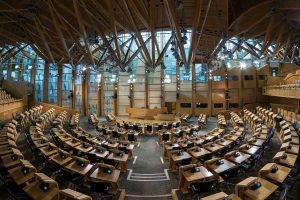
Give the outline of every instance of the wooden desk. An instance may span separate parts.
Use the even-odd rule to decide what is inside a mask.
[[[171,143],[173,144],[164,144],[164,151],[163,155],[164,153],[164,158],[167,159],[169,159],[169,151],[173,150],[173,148],[179,148],[180,147],[179,144],[175,143]]]
[[[275,163],[269,163],[264,166],[264,167],[260,169],[259,173],[262,178],[270,179],[274,181],[276,183],[283,183],[283,182],[289,174],[291,170],[292,169]],[[277,166],[278,170],[274,173],[271,172],[271,170],[274,165]]]
[[[59,195],[61,200],[91,200],[93,199],[89,196],[73,190],[69,189],[63,189],[65,190],[60,190]]]
[[[225,159],[222,159],[224,163],[221,165],[217,165],[216,162],[211,163],[207,164],[207,167],[212,170],[217,174],[221,174],[221,173],[233,168],[237,166],[233,163]],[[205,161],[208,162],[210,161]]]
[[[225,136],[224,135],[224,139],[231,140],[231,141],[235,141],[240,138],[240,136],[232,134],[230,134]]]
[[[60,155],[62,153],[59,153],[50,157],[50,160],[60,166],[64,166],[68,164],[72,161],[72,157],[70,155],[66,154],[64,157]]]
[[[65,168],[72,172],[80,175],[83,176],[87,175],[87,174],[92,168],[94,166],[88,163],[83,166],[80,166],[77,160],[74,160],[74,161],[67,165]]]
[[[224,146],[211,142],[212,143],[208,143],[203,146],[203,148],[207,149],[209,151],[213,152],[213,153],[222,149],[223,147],[224,149]],[[211,144],[214,144],[214,146],[211,146]]]
[[[191,158],[191,155],[190,154],[186,152],[182,152],[181,155],[179,155],[176,153],[170,155],[170,159],[169,168],[170,169],[175,171],[176,169],[176,163],[181,161],[187,159]]]
[[[259,149],[261,147],[249,145],[250,148],[248,150],[247,145],[248,144],[246,144],[242,145],[239,149],[240,151],[251,155],[255,154]]]
[[[120,175],[120,170],[115,169],[108,165],[102,164],[103,163],[99,164],[98,165],[98,166],[92,173],[89,177],[90,180],[101,181],[110,182],[112,185],[113,190],[115,193],[118,189],[119,188],[117,183]],[[107,173],[106,171],[107,167],[109,169],[111,169],[111,174]]]
[[[248,198],[252,200],[263,200],[268,198],[268,197],[279,187],[274,184],[262,178],[258,177],[248,177],[248,178],[242,181],[236,185],[237,190],[241,190],[241,192],[237,192],[240,194],[246,196],[245,198]],[[257,181],[261,183],[261,187],[255,190],[251,190],[248,186],[250,184],[255,181]]]
[[[261,139],[253,138],[249,139],[247,142],[248,144],[260,147],[264,144],[265,140]]]
[[[98,151],[97,149],[94,149],[88,153],[93,154],[94,154],[98,157],[103,158],[107,157],[109,155],[109,151],[105,150],[103,150],[103,152]]]
[[[112,142],[114,143],[108,142],[103,143],[106,145],[108,145],[106,146],[110,149],[116,149],[119,145],[119,143],[117,142]]]
[[[229,200],[241,200],[238,196],[234,194],[228,195],[227,194],[223,192],[221,192],[205,197],[199,199],[202,200],[226,200],[224,199]]]
[[[65,142],[63,143],[73,148],[81,144],[81,141],[77,139],[73,139]]]
[[[127,149],[128,153],[128,157],[129,155],[128,159],[131,159],[133,157],[133,153],[134,145],[132,144],[126,143],[126,145],[123,143],[124,144],[120,143],[119,147],[123,147]]]
[[[232,140],[220,139],[218,140],[216,140],[215,143],[216,143],[223,146],[228,146],[232,144],[234,142]]]
[[[118,162],[119,162],[120,166],[120,170],[121,172],[125,172],[127,171],[127,167],[126,163],[129,157],[129,155],[128,154],[124,154],[121,156],[119,156],[113,153],[111,153],[108,157],[108,159],[112,159]]]
[[[81,144],[74,147],[75,149],[81,152],[87,153],[91,151],[92,149],[93,151],[93,146],[88,143],[86,144],[81,143]]]
[[[255,134],[252,136],[258,139],[261,139],[266,140],[267,136],[267,134],[259,133],[257,134]]]
[[[285,142],[287,143],[283,143],[280,148],[281,151],[287,151],[285,152],[293,154],[298,155],[299,151],[299,145],[292,144],[289,142]],[[290,149],[289,147],[290,144]]]
[[[292,136],[292,134],[284,136],[283,141],[284,142],[291,142],[289,143],[293,144],[299,145],[299,137],[298,136],[296,137]]]
[[[47,157],[49,157],[55,154],[57,154],[58,150],[57,152],[57,147],[52,143],[48,143],[48,145],[40,148],[39,149],[41,152],[43,154]]]
[[[284,166],[291,167],[291,168],[294,167],[295,163],[297,159],[297,155],[284,152],[285,151],[281,151],[277,153],[273,158],[273,162],[284,165]],[[282,157],[285,153],[287,157],[284,160]]]
[[[233,162],[237,164],[241,164],[242,163],[251,157],[251,155],[241,152],[236,151],[232,151],[233,152],[230,152],[226,154],[225,153],[225,158],[228,160]],[[234,153],[237,152],[240,154],[238,157],[236,157],[234,155]]]
[[[21,164],[21,163],[20,159],[24,159],[24,158],[21,152],[17,149],[12,148],[12,154],[5,155],[1,157],[2,162],[4,167],[8,169],[11,168],[15,167]]]
[[[32,140],[32,141],[39,140],[43,137],[41,136],[45,136],[43,134],[35,133],[36,134],[31,134],[30,136]]]
[[[17,185],[21,185],[25,183],[30,181],[31,180],[35,177],[36,169],[29,161],[21,159],[20,162],[21,165],[16,167],[9,170],[8,169],[8,174],[9,172],[11,178],[14,180]]]
[[[199,148],[189,151],[188,152],[192,157],[198,159],[208,154],[213,153],[203,148],[197,147]]]
[[[33,142],[36,147],[39,148],[46,146],[48,146],[49,142],[49,141],[45,136],[41,136],[43,137],[39,140],[34,140]]]
[[[59,191],[58,184],[53,180],[44,174],[40,173],[36,173],[35,175],[36,179],[33,183],[30,184],[25,186],[23,189],[30,198],[34,200],[57,200],[58,198]],[[49,185],[49,189],[46,191],[41,188],[41,184],[44,183],[48,183]]]
[[[191,183],[206,180],[214,177],[214,175],[208,170],[203,166],[201,166],[196,168],[200,170],[199,172],[191,172],[191,169],[182,172],[184,179],[180,179],[183,181],[179,184],[182,192],[187,193],[190,191],[188,189]]]

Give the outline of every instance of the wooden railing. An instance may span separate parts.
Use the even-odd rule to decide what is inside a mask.
[[[22,99],[18,99],[13,102],[2,104],[0,104],[0,120],[6,120],[11,118],[13,113],[19,112],[23,112],[24,110],[24,104]]]
[[[271,86],[267,86],[263,88],[263,95],[274,96],[280,97],[293,98],[300,99],[300,84],[289,84],[287,85],[281,85]]]

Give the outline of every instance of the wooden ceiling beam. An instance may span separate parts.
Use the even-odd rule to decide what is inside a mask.
[[[37,30],[38,33],[41,39],[44,46],[47,51],[48,56],[49,55],[52,62],[55,62],[55,60],[53,56],[47,40],[46,41],[46,37],[42,29],[42,25],[41,27],[40,22],[38,18],[35,18],[34,20]]]
[[[164,4],[165,8],[170,24],[170,25],[175,31],[176,36],[182,59],[185,66],[188,64],[186,59],[185,50],[183,46],[183,43],[180,28],[178,18],[175,9],[175,5],[174,1],[168,0],[164,0]]]
[[[123,2],[125,6],[124,8],[126,12],[130,22],[133,28],[137,38],[139,42],[142,47],[142,49],[145,55],[146,62],[150,67],[152,64],[152,63],[149,52],[142,37],[132,13],[131,13],[132,11],[130,9],[128,4],[126,0],[123,0]]]
[[[170,45],[171,42],[173,38],[173,35],[171,35],[171,36],[162,50],[162,52],[160,53],[156,62],[155,65],[156,66],[162,63],[163,61],[163,59],[167,50]]]
[[[150,31],[151,37],[151,46],[152,60],[152,64],[153,66],[151,67],[155,68],[155,43],[156,39],[155,28],[155,13],[154,0],[150,0],[149,3],[150,3],[149,10],[150,15],[149,16]]]
[[[119,60],[117,56],[116,57],[116,53],[111,46],[104,33],[99,27],[100,26],[96,26],[96,31],[100,36],[103,42],[109,50],[110,53],[117,62],[119,62]],[[92,23],[94,21],[99,23],[99,21],[87,8],[83,0],[82,2],[81,0],[82,6],[85,10],[88,15],[89,18]],[[125,70],[122,66],[118,66],[124,71]]]
[[[95,66],[95,63],[89,48],[89,44],[87,40],[87,34],[84,23],[83,24],[82,17],[78,3],[78,1],[77,0],[73,0],[73,4],[77,20],[81,34],[81,36],[84,42],[84,46],[86,53],[87,51],[88,58],[92,65]]]
[[[119,60],[121,59],[121,55],[118,42],[117,37],[117,29],[115,21],[115,13],[113,7],[114,9],[114,5],[113,5],[115,0],[110,0],[108,1],[110,13],[111,19],[111,25],[113,36],[114,43],[116,48],[116,52]]]
[[[51,1],[48,4],[50,12],[53,22],[54,25],[57,33],[59,37],[59,39],[64,50],[68,58],[69,59],[70,59],[70,55],[69,53],[67,44],[61,28],[61,26],[58,21],[56,17],[58,16],[57,13],[57,12],[54,7]]]
[[[195,12],[194,19],[192,27],[192,33],[190,49],[187,63],[190,64],[192,59],[192,57],[194,53],[194,49],[197,48],[196,45],[197,39],[196,41],[197,33],[197,32],[201,15],[202,0],[198,0],[197,2],[196,0],[196,7]]]

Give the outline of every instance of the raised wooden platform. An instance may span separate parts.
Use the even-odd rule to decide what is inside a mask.
[[[126,108],[126,112],[128,113],[130,117],[134,118],[145,119],[155,119],[153,118],[159,114],[162,114],[167,112],[167,108],[165,107],[161,107],[163,108],[155,108],[151,109],[147,108]]]

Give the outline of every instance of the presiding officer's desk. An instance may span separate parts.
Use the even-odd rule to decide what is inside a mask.
[[[154,119],[154,115],[155,116],[159,114],[162,114],[167,112],[167,108],[165,107],[161,107],[163,108],[155,108],[151,109],[145,108],[126,108],[126,112],[130,115],[130,117],[138,118],[149,119]]]

